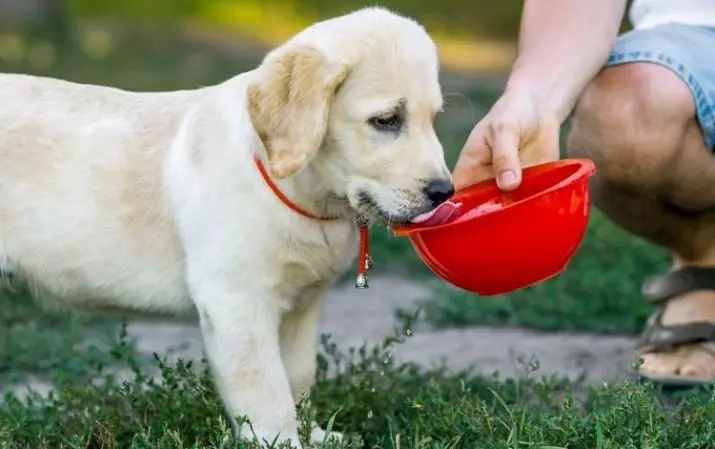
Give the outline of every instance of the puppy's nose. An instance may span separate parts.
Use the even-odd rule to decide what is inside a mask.
[[[450,179],[440,178],[430,180],[425,186],[424,191],[425,195],[435,207],[448,200],[455,192],[454,186]]]

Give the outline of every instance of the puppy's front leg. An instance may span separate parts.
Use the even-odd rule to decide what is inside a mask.
[[[324,285],[306,290],[298,300],[295,307],[284,315],[280,328],[280,344],[282,357],[289,381],[295,403],[299,403],[303,399],[303,395],[308,395],[316,373],[316,356],[317,330],[319,314],[323,303]],[[312,442],[319,443],[325,439],[326,433],[314,422],[311,437]],[[342,435],[336,432],[331,432],[330,437],[341,439]]]
[[[250,421],[251,427],[245,425],[237,430],[242,438],[250,439],[255,436],[270,443],[277,437],[279,441],[289,440],[295,447],[299,447],[295,405],[281,357],[279,342],[280,302],[278,298],[267,297],[265,291],[258,292],[245,289],[240,291],[206,280],[192,285],[192,293],[198,309],[207,355],[214,374],[217,388],[232,418],[245,415]]]

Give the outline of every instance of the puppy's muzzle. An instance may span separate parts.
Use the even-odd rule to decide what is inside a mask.
[[[428,181],[423,188],[423,192],[425,196],[431,203],[432,207],[436,207],[443,203],[453,196],[455,192],[454,186],[451,180],[447,178],[435,178]]]

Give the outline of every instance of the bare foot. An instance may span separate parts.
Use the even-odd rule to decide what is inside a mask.
[[[677,347],[671,350],[666,350],[656,353],[649,353],[642,356],[643,362],[639,370],[651,373],[663,375],[679,375],[696,379],[705,379],[709,380],[715,378],[715,355],[698,344],[689,344]],[[691,292],[670,300],[666,305],[662,317],[662,324],[667,325],[686,324],[699,321],[706,321],[715,322],[715,291],[700,290]]]

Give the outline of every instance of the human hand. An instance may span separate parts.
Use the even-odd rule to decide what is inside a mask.
[[[460,155],[453,174],[454,185],[457,190],[487,179],[495,178],[500,189],[509,191],[518,187],[521,183],[523,167],[559,159],[559,132],[561,123],[556,114],[536,101],[533,95],[523,92],[506,92],[494,105],[488,113],[472,130]]]

